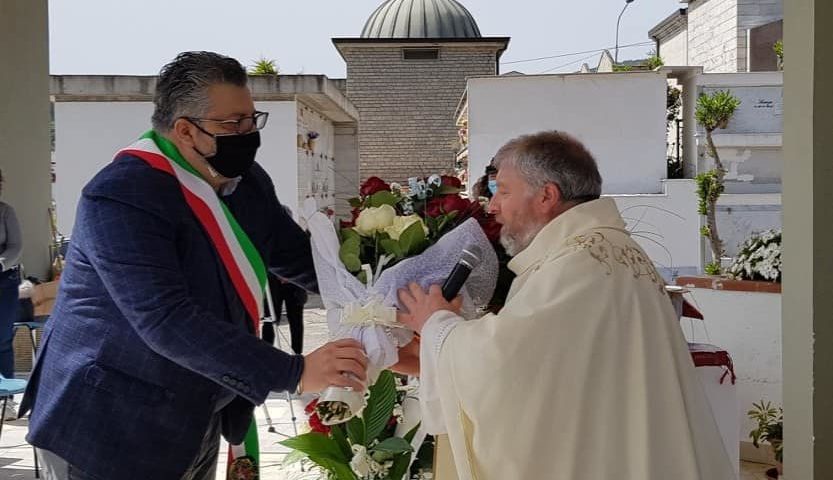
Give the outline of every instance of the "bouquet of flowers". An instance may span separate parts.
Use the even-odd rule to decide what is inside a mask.
[[[390,372],[385,370],[379,377],[376,383],[370,387],[369,399],[361,417],[355,417],[343,424],[328,426],[323,424],[316,410],[318,399],[312,402],[304,409],[309,417],[309,432],[280,443],[294,450],[283,463],[288,464],[303,460],[310,461],[326,472],[327,478],[335,480],[400,480],[410,473],[417,473],[431,458],[430,452],[425,452],[425,462],[416,462],[411,466],[411,458],[415,450],[414,441],[419,425],[411,419],[406,419],[404,412],[406,406],[416,401],[412,396],[413,390]]]
[[[415,281],[424,288],[444,281],[467,247],[477,247],[482,253],[481,264],[474,270],[463,288],[463,316],[471,318],[488,303],[494,291],[498,268],[498,262],[489,236],[496,239],[500,227],[487,216],[479,203],[463,198],[457,178],[434,175],[428,178],[411,178],[406,187],[371,177],[361,187],[360,196],[351,200],[354,218],[349,222],[342,222],[339,231],[325,215],[317,213],[314,199],[308,199],[305,208],[318,281],[331,335],[336,338],[354,338],[362,343],[369,358],[371,383],[381,371],[398,362],[398,349],[411,341],[414,334],[396,321],[397,291]],[[359,414],[367,402],[363,393],[330,386],[321,395],[316,411],[323,425],[329,426],[345,422]]]
[[[734,278],[749,280],[759,280],[777,282],[781,282],[782,272],[781,247],[781,230],[769,230],[758,235],[754,235],[743,244],[729,271]]]

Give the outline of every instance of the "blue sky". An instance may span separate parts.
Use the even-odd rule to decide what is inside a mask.
[[[282,73],[325,74],[333,78],[344,77],[344,63],[331,43],[331,38],[358,36],[367,18],[383,0],[310,0],[291,2],[276,0],[49,0],[51,74],[154,74],[178,52],[188,50],[212,50],[232,56],[249,65],[261,57],[275,59]],[[603,48],[614,45],[616,20],[625,0],[461,0],[477,20],[483,35],[512,36],[509,49],[501,59],[506,62]],[[649,29],[683,5],[677,0],[635,0],[623,17],[620,32],[620,44],[647,42]],[[576,71],[583,61],[595,66],[599,54],[584,54],[533,62],[502,65],[501,71],[517,70],[527,73]],[[620,49],[620,59],[644,57],[651,45]]]

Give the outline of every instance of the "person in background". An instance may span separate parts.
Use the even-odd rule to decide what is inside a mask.
[[[4,202],[0,201],[0,375],[6,378],[14,378],[14,353],[13,349],[14,329],[13,324],[17,320],[19,307],[18,294],[20,276],[19,271],[19,263],[23,250],[21,229],[14,208]],[[6,420],[17,418],[16,404],[10,399],[7,405],[5,416]],[[0,194],[2,193],[3,179],[2,171],[0,171]]]
[[[285,306],[287,318],[290,330],[291,348],[294,353],[301,354],[303,350],[303,340],[304,330],[303,319],[304,307],[308,299],[307,291],[283,278],[270,275],[270,290],[276,311],[273,322],[264,322],[262,332],[262,339],[270,344],[274,344],[275,332],[280,321],[282,306]]]
[[[271,345],[274,345],[275,331],[280,322],[282,306],[286,306],[286,314],[290,330],[291,344],[292,351],[296,354],[301,354],[303,350],[303,337],[304,331],[303,318],[304,306],[308,299],[307,291],[282,277],[269,274],[270,288],[273,304],[276,310],[273,316],[273,322],[264,322],[262,329],[262,339]],[[283,206],[288,217],[292,218],[291,210],[287,207]]]
[[[19,306],[17,289],[20,284],[20,270],[18,266],[23,249],[23,242],[17,217],[12,206],[5,202],[0,201],[0,374],[7,378],[14,378],[14,323],[17,319]],[[17,406],[11,398],[6,407],[5,421],[17,418]],[[3,172],[0,170],[0,194],[3,190]]]
[[[496,178],[497,174],[497,170],[494,165],[494,158],[490,164],[486,166],[484,175],[480,177],[473,187],[473,198],[483,198],[490,199],[495,195],[497,188],[497,183]]]

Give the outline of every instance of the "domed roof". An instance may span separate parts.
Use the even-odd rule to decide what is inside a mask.
[[[480,38],[481,34],[475,20],[468,10],[455,0],[386,0],[368,19],[361,34],[361,38]]]

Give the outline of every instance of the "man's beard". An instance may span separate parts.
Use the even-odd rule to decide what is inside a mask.
[[[501,229],[500,238],[500,242],[509,256],[515,256],[529,246],[540,231],[544,225],[530,225],[521,232],[517,233],[509,232],[505,226]]]

